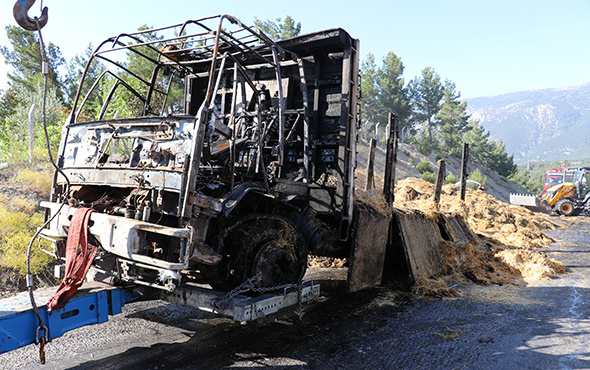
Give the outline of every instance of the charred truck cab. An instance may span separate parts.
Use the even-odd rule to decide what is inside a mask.
[[[182,24],[118,35],[101,43],[90,57],[82,76],[71,115],[63,130],[58,165],[63,173],[55,176],[51,200],[43,203],[50,216],[58,213],[42,234],[53,241],[55,255],[62,258],[72,216],[78,208],[93,208],[88,229],[99,250],[93,264],[97,279],[137,284],[170,291],[187,282],[205,282],[218,290],[230,290],[248,281],[260,288],[299,283],[305,272],[308,253],[347,258],[350,248],[356,149],[358,66],[358,42],[341,29],[333,29],[274,42],[255,28],[245,26],[233,16],[225,15],[187,21]]]

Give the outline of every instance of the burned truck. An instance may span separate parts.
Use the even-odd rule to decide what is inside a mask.
[[[80,208],[93,209],[88,225],[89,237],[99,248],[93,262],[95,278],[115,283],[128,283],[171,291],[187,282],[205,282],[217,290],[229,291],[247,282],[261,289],[298,283],[305,274],[308,254],[338,257],[350,256],[356,147],[359,42],[341,29],[327,30],[275,42],[255,28],[246,26],[233,16],[223,15],[187,21],[176,25],[121,34],[103,41],[93,52],[82,75],[70,117],[64,126],[58,157],[58,166],[50,201],[42,203],[52,220],[42,234],[53,241],[54,253],[62,259],[73,213]]]

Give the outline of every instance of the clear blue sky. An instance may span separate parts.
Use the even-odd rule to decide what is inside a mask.
[[[590,82],[590,0],[485,0],[399,0],[281,1],[230,1],[149,0],[137,1],[122,0],[80,1],[44,0],[43,5],[49,7],[49,22],[43,30],[44,39],[58,45],[67,61],[84,51],[90,42],[95,45],[110,36],[133,30],[142,25],[161,26],[216,14],[233,14],[246,24],[252,24],[254,17],[264,20],[290,15],[302,24],[302,33],[337,27],[345,28],[353,37],[361,39],[361,58],[365,60],[367,53],[373,53],[379,66],[384,55],[391,50],[401,58],[405,68],[404,77],[406,82],[418,75],[425,66],[433,67],[442,78],[453,80],[464,98],[495,95],[523,90],[574,86]],[[13,0],[3,0],[0,6],[0,45],[8,46],[4,28],[7,24],[16,24],[12,15]],[[7,68],[0,59],[0,89],[5,88]],[[29,11],[30,16],[40,15],[39,1]]]

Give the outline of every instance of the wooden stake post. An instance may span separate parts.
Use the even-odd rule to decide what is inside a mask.
[[[439,160],[439,166],[438,173],[435,184],[435,188],[434,199],[433,199],[437,206],[438,207],[440,200],[440,196],[446,172],[446,163],[444,159],[440,159],[442,160]]]
[[[467,177],[468,175],[467,170],[467,166],[469,154],[469,146],[468,142],[463,144],[462,162],[461,177],[461,181],[460,198],[463,202],[465,200],[466,182]]]
[[[394,201],[395,176],[397,160],[398,138],[398,126],[399,118],[396,113],[389,113],[389,125],[390,129],[387,141],[386,159],[385,168],[385,175],[383,193],[388,204],[391,205]]]
[[[375,188],[374,169],[374,165],[376,146],[376,139],[372,138],[370,142],[369,158],[368,159],[366,175],[365,190],[372,190]]]

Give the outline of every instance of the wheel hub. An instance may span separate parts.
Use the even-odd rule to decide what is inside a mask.
[[[285,284],[294,281],[298,273],[297,261],[293,257],[288,251],[280,247],[275,240],[266,244],[259,252],[255,261],[253,275],[259,275],[259,287],[270,287]]]

